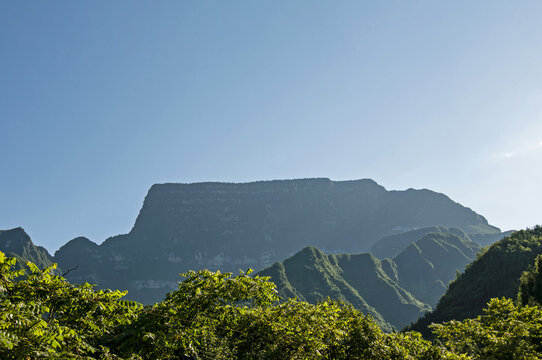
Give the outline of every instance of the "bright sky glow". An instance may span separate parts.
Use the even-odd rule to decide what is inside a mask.
[[[108,1],[5,1],[0,3],[0,136],[0,230],[22,225],[36,242],[52,251],[75,236],[83,235],[100,244],[106,237],[130,231],[149,187],[155,182],[244,181],[285,178],[328,177],[335,180],[371,178],[389,189],[426,188],[444,193],[479,213],[503,230],[524,228],[542,222],[542,25],[542,1],[469,1],[251,1],[168,2]]]

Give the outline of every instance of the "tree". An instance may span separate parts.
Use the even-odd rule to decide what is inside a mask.
[[[533,266],[528,270],[523,273],[520,280],[520,284],[518,294],[518,305],[542,306],[542,255],[538,255],[535,260]]]
[[[462,358],[433,345],[418,334],[384,334],[370,316],[365,316],[351,306],[331,300],[321,302],[315,305],[290,299],[284,302],[278,302],[275,286],[267,277],[249,277],[250,270],[236,276],[203,270],[182,274],[186,279],[179,284],[179,289],[167,295],[165,301],[145,309],[136,321],[120,330],[124,336],[117,338],[118,347],[111,346],[112,351],[121,356],[137,355],[144,359],[364,359],[458,359]]]
[[[15,258],[8,258],[0,251],[0,359],[69,358],[115,358],[102,343],[102,339],[118,326],[128,324],[135,319],[142,308],[141,304],[120,300],[126,292],[114,291],[94,291],[92,285],[86,283],[82,285],[72,285],[62,277],[54,274],[56,263],[42,270],[31,262],[27,263],[28,274],[26,270],[11,270],[16,264]]]
[[[540,308],[528,306],[520,307],[514,304],[513,300],[503,298],[499,299],[495,298],[490,300],[482,315],[475,318],[462,321],[452,321],[442,324],[435,324],[431,326],[435,335],[443,344],[447,350],[457,354],[465,354],[475,359],[489,359],[493,360],[502,359],[542,359],[542,313]]]

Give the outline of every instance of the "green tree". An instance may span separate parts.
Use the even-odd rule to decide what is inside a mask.
[[[251,308],[267,306],[278,300],[275,286],[265,278],[249,276],[250,272],[242,272],[233,278],[231,273],[210,272],[206,269],[196,272],[192,271],[180,275],[186,278],[176,291],[169,293],[164,301],[147,308],[131,326],[119,329],[117,339],[117,351],[125,356],[135,353],[146,359],[177,359],[181,358],[208,359],[230,359],[232,354],[228,341],[236,330],[234,326],[236,317]]]
[[[112,346],[112,351],[121,356],[137,355],[144,359],[367,359],[458,359],[462,358],[433,345],[416,333],[402,334],[384,334],[370,316],[365,316],[351,306],[330,300],[314,304],[292,300],[279,303],[274,284],[265,277],[252,277],[242,272],[237,276],[204,270],[182,274],[186,279],[179,284],[179,289],[169,294],[164,301],[144,310],[135,322],[118,330],[121,336],[116,339],[117,347]]]
[[[126,325],[135,319],[142,306],[137,303],[120,300],[126,293],[118,291],[94,291],[90,284],[72,285],[60,276],[54,275],[56,264],[41,270],[31,262],[27,262],[28,275],[25,270],[12,270],[16,265],[16,259],[7,257],[0,251],[0,359],[34,359],[39,358],[72,359],[95,358],[115,358],[102,343],[102,339],[107,336],[119,325]]]
[[[520,284],[518,294],[518,305],[529,305],[533,306],[535,305],[542,306],[542,255],[538,255],[535,260],[533,266],[528,270],[523,273],[520,280]]]
[[[495,298],[490,300],[483,314],[473,319],[467,319],[463,321],[452,321],[442,324],[435,324],[431,326],[434,333],[448,351],[458,354],[465,354],[475,359],[501,360],[510,359],[542,359],[542,313],[540,308],[528,306],[520,307],[514,304],[513,300],[503,298],[499,299]]]

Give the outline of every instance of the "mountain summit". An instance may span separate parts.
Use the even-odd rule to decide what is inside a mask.
[[[250,268],[261,269],[294,254],[306,246],[315,246],[327,253],[357,253],[367,251],[375,242],[383,237],[418,228],[434,226],[457,227],[469,234],[499,234],[500,230],[488,224],[484,217],[453,201],[445,195],[428,190],[389,191],[372,180],[335,181],[325,178],[265,181],[246,183],[227,183],[159,184],[151,186],[133,228],[128,234],[113,236],[99,246],[83,238],[73,239],[56,252],[55,259],[62,268],[80,267],[68,275],[69,280],[78,282],[87,281],[109,288],[125,288],[129,290],[129,297],[145,302],[159,301],[163,295],[177,286],[178,274],[189,269],[204,269],[230,271]]]

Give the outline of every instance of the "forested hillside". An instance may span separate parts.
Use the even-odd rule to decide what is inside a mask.
[[[476,253],[480,250],[479,245],[465,238],[460,237],[454,234],[439,232],[441,233],[429,233],[419,240],[411,244],[393,259],[396,266],[400,285],[411,292],[416,298],[434,307],[439,299],[444,293],[450,281],[455,278],[456,273],[463,271],[466,265],[475,259]]]
[[[393,259],[379,259],[368,253],[361,254],[327,255],[313,247],[308,247],[291,257],[258,273],[263,276],[269,276],[276,284],[282,298],[294,298],[314,304],[327,298],[348,302],[363,312],[371,314],[380,325],[387,329],[385,321],[399,329],[414,321],[434,306],[445,291],[448,283],[472,260],[479,249],[478,244],[450,233],[429,233],[410,245]]]
[[[430,333],[427,326],[431,324],[452,320],[460,320],[474,317],[481,314],[483,308],[491,298],[502,297],[517,299],[522,273],[534,265],[535,260],[542,252],[542,227],[538,226],[532,229],[518,231],[494,244],[476,258],[456,280],[452,282],[446,292],[439,301],[435,310],[417,321],[410,329],[422,332],[427,337]]]
[[[404,290],[386,274],[382,261],[369,254],[347,255],[327,255],[312,246],[304,249],[292,257],[259,272],[260,276],[269,276],[277,286],[280,296],[284,298],[296,298],[301,301],[307,301],[314,304],[327,298],[348,302],[365,314],[370,314],[383,329],[388,331],[392,329],[387,322],[399,329],[417,318],[430,309],[428,305],[422,303],[414,298],[409,292]]]

